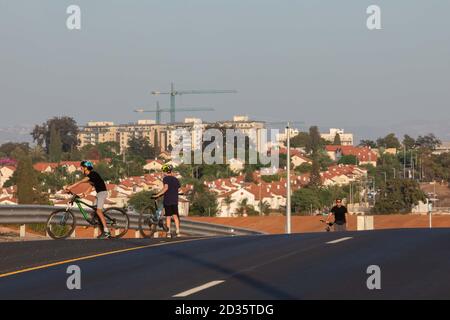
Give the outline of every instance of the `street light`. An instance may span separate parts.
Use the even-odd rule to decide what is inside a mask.
[[[286,219],[286,232],[287,234],[291,234],[291,186],[290,167],[291,163],[290,154],[290,124],[288,121],[287,126],[287,178],[287,192]]]

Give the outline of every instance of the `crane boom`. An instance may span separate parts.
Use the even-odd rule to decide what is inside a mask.
[[[176,104],[175,99],[177,95],[196,94],[224,94],[237,93],[237,91],[235,90],[186,90],[178,91],[174,89],[174,85],[175,84],[171,83],[171,90],[166,92],[156,91],[151,91],[152,95],[170,95],[170,112],[171,122],[174,123],[175,121],[176,108]]]

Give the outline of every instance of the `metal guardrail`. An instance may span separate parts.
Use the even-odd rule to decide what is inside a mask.
[[[62,207],[48,206],[24,205],[10,205],[6,206],[0,206],[0,224],[6,225],[11,224],[27,225],[30,224],[46,224],[49,214]],[[233,236],[256,235],[263,234],[260,232],[241,228],[237,228],[215,224],[193,221],[182,217],[181,219],[182,233],[191,236]],[[138,223],[139,215],[136,213],[128,212],[130,219],[130,230],[138,230]],[[74,208],[72,210],[76,216],[78,226],[89,226],[78,209]]]

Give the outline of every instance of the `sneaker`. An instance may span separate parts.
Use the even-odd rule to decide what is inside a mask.
[[[181,237],[181,233],[179,231],[176,233],[176,237],[179,238]]]
[[[172,234],[169,232],[167,232],[166,238],[168,238],[168,239],[172,238]]]
[[[102,240],[107,239],[111,239],[112,237],[110,233],[111,232],[105,232],[101,234],[98,238],[98,239]]]

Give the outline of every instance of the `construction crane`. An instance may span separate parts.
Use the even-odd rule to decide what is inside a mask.
[[[220,94],[237,93],[237,91],[235,90],[197,90],[179,91],[174,89],[174,83],[171,83],[171,90],[168,92],[152,91],[152,95],[170,95],[170,119],[171,123],[174,123],[176,119],[176,111],[181,111],[181,109],[176,109],[176,96],[179,96],[189,94]],[[192,109],[189,111],[204,111],[202,110],[192,110]]]
[[[141,108],[139,109],[134,110],[134,112],[139,113],[155,113],[156,115],[156,122],[157,124],[161,124],[161,114],[164,113],[171,112],[171,109],[166,107],[162,108],[160,106],[158,101],[156,104],[156,110],[146,110]],[[190,112],[209,111],[215,111],[215,109],[213,108],[203,108],[189,107],[185,107],[183,108],[178,108],[177,111],[180,112]]]

